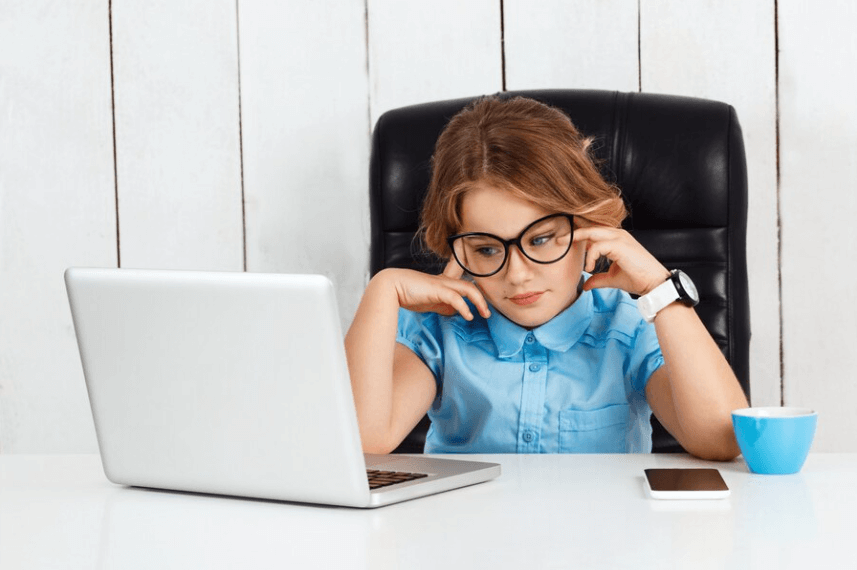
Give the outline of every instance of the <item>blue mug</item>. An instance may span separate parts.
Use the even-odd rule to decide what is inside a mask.
[[[761,474],[792,474],[800,471],[810,450],[817,424],[817,413],[811,409],[788,407],[760,407],[739,409],[732,412],[733,426],[737,441],[750,471]]]

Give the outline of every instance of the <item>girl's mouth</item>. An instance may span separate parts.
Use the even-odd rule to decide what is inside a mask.
[[[536,302],[543,295],[544,291],[540,292],[529,292],[517,295],[509,298],[509,300],[518,305],[521,306],[529,305]]]

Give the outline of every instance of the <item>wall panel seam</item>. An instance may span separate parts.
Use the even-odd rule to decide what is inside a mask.
[[[116,140],[116,113],[115,90],[114,62],[113,45],[113,35],[112,0],[108,1],[108,19],[110,62],[111,102],[112,139],[113,149],[114,185],[114,196],[116,231],[116,258],[117,268],[121,268],[121,250],[119,204],[118,179],[117,145]]]
[[[240,32],[239,7],[240,0],[235,1],[236,44],[237,70],[238,110],[239,144],[239,155],[241,202],[242,228],[242,239],[243,271],[247,272],[247,238],[246,205],[244,175],[243,129],[241,79],[241,65]]]
[[[500,36],[501,58],[501,80],[502,92],[507,92],[506,69],[505,44],[505,23],[504,0],[500,0]]]
[[[638,73],[638,92],[642,92],[642,70],[641,47],[641,4],[639,0],[637,2],[637,41]]]
[[[372,88],[370,68],[370,38],[369,15],[369,0],[364,0],[364,31],[365,53],[365,70],[367,86],[366,94],[367,102],[366,108],[368,129],[370,138],[371,138],[374,126],[372,123]]]
[[[779,344],[780,405],[785,406],[784,394],[785,390],[784,339],[783,312],[783,295],[782,264],[783,258],[782,241],[781,190],[780,147],[780,106],[779,83],[779,47],[778,24],[778,0],[774,0],[774,43],[775,55],[774,60],[775,68],[775,140],[776,186],[776,217],[777,239],[777,274],[778,298]]]

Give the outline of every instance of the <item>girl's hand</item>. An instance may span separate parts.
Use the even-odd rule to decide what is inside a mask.
[[[607,273],[595,274],[584,283],[584,290],[607,287],[620,289],[636,295],[644,295],[665,281],[669,276],[669,271],[625,230],[603,226],[590,226],[574,230],[573,242],[587,242],[587,256],[584,269],[589,272],[594,271],[596,262],[600,256],[606,256],[612,263]]]
[[[473,315],[464,299],[469,299],[485,319],[491,316],[488,305],[480,290],[473,283],[462,280],[463,270],[454,259],[451,259],[440,276],[431,275],[412,270],[402,269],[391,269],[385,270],[395,289],[400,307],[417,312],[433,312],[449,317],[457,312],[467,320],[473,320]]]

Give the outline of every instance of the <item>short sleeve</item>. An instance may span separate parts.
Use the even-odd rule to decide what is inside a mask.
[[[396,341],[410,349],[423,361],[433,374],[439,387],[441,383],[443,363],[443,348],[439,317],[436,313],[418,313],[405,309],[399,308],[398,323]]]
[[[648,323],[641,319],[637,329],[629,369],[629,373],[632,386],[635,391],[644,392],[650,376],[663,365],[664,361],[656,333],[654,324]]]

